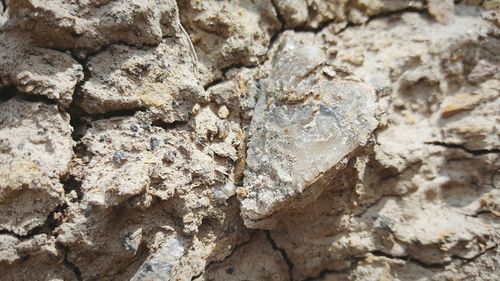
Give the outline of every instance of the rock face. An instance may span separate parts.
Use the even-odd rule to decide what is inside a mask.
[[[123,110],[146,109],[156,114],[161,119],[169,123],[176,121],[186,121],[194,104],[206,100],[204,90],[196,79],[196,66],[191,56],[186,56],[190,51],[188,43],[180,38],[174,39],[165,39],[155,47],[139,49],[121,45],[112,46],[89,59],[88,64],[90,78],[82,84],[82,89],[81,105],[86,112],[93,114],[104,113]]]
[[[375,117],[375,90],[357,78],[327,63],[326,57],[320,48],[313,44],[309,44],[314,38],[293,33],[284,33],[280,39],[278,49],[272,59],[268,77],[262,81],[262,87],[250,126],[244,186],[245,192],[242,196],[242,215],[247,221],[247,226],[258,226],[258,221],[270,216],[284,207],[288,209],[296,203],[307,204],[305,197],[317,197],[321,191],[321,187],[315,186],[313,192],[311,185],[324,185],[324,177],[331,176],[330,171],[336,167],[343,158],[359,146],[364,145],[377,125]],[[304,197],[297,201],[296,196]]]
[[[19,1],[9,1],[8,6],[9,22],[4,26],[5,30],[21,30],[29,32],[35,43],[44,47],[60,49],[77,49],[95,51],[109,44],[124,42],[138,46],[158,44],[163,36],[172,36],[179,30],[178,13],[175,1],[169,0],[141,1],[131,0],[117,2],[109,0],[69,1],[58,0],[49,2],[37,0],[23,0]]]
[[[16,97],[0,104],[0,215],[0,231],[6,231],[21,235],[26,235],[31,231],[43,225],[51,212],[64,201],[64,191],[60,179],[68,172],[69,164],[73,155],[71,133],[68,115],[59,113],[55,105],[49,105],[42,102],[31,102]]]
[[[0,0],[0,280],[418,280],[500,280],[500,198],[500,144],[498,111],[500,99],[500,27],[497,1],[315,0],[267,0],[215,1],[183,0],[125,1],[91,0],[70,1]]]

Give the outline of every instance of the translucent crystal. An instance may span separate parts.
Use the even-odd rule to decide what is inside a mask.
[[[285,33],[274,58],[271,62],[270,73],[263,83],[250,128],[248,146],[247,167],[245,173],[244,187],[246,191],[242,199],[242,214],[248,226],[254,224],[286,207],[286,203],[291,201],[317,180],[357,147],[365,144],[368,138],[377,125],[375,114],[376,106],[374,92],[372,88],[355,77],[327,63],[327,59],[320,48],[313,45],[310,38],[294,39],[289,34]]]

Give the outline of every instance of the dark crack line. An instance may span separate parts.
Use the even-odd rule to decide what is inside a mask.
[[[226,82],[227,79],[226,78],[224,74],[222,76],[224,77],[215,79],[209,83],[204,86],[204,90],[207,91],[212,87],[213,87],[224,82]]]
[[[289,276],[288,280],[293,281],[293,271],[294,265],[290,259],[287,253],[283,248],[279,247],[275,241],[273,239],[269,230],[264,230],[267,238],[269,241],[271,245],[274,250],[279,252],[283,258],[286,263],[288,267],[288,276]]]
[[[462,257],[455,255],[452,256],[452,259],[458,259],[464,261],[461,265],[468,264],[475,261],[475,260],[479,258],[488,252],[493,250],[497,248],[498,246],[498,244],[496,244],[488,248],[474,256],[470,258]]]
[[[68,257],[70,250],[67,246],[59,245],[58,245],[62,250],[64,254],[64,258],[63,261],[64,265],[74,273],[76,280],[81,281],[83,281],[81,270],[72,262],[68,259]]]
[[[0,95],[4,97],[0,100],[0,102],[6,101],[15,97],[20,97],[23,101],[30,102],[38,102],[43,103],[49,105],[54,105],[59,106],[59,105],[56,100],[53,100],[43,95],[37,95],[25,93],[18,90],[17,88],[13,87],[9,87],[5,89],[4,88],[0,94]],[[3,94],[4,92],[8,93],[4,96]]]
[[[270,1],[276,13],[278,21],[279,21],[281,26],[280,25],[280,30],[284,29],[286,26],[286,21],[281,11],[276,3],[276,0],[272,0]]]
[[[360,213],[354,214],[353,213],[353,217],[358,218],[360,218],[361,217],[373,207],[375,206],[383,200],[383,199],[392,197],[396,199],[400,199],[401,201],[401,195],[399,194],[383,194],[373,202],[365,207]]]
[[[191,280],[192,281],[202,276],[210,266],[220,264],[222,263],[233,256],[237,251],[237,250],[246,245],[252,242],[257,232],[255,229],[248,240],[243,242],[242,243],[235,246],[228,255],[223,258],[223,259],[210,262],[206,265],[202,272],[192,277]]]
[[[7,5],[6,0],[0,0],[2,4],[3,7],[3,11],[1,12],[5,13],[7,9]]]
[[[375,256],[381,257],[385,257],[391,259],[395,259],[404,260],[408,262],[412,262],[417,264],[424,268],[431,269],[441,269],[449,265],[454,261],[452,260],[445,262],[441,262],[433,263],[425,262],[414,257],[410,255],[402,256],[395,256],[384,252],[379,250],[374,250],[376,251],[370,251],[369,253]]]
[[[448,262],[438,263],[427,263],[417,259],[411,256],[396,256],[386,253],[382,251],[378,250],[367,252],[377,257],[384,257],[393,260],[400,260],[414,263],[424,268],[429,269],[442,269],[451,264],[457,260],[461,260],[465,261],[457,266],[462,266],[472,262],[479,258],[486,253],[495,249],[499,246],[495,245],[486,250],[471,258],[465,258],[457,256],[451,256],[452,260]],[[353,261],[349,267],[344,269],[324,269],[316,276],[307,278],[300,281],[310,281],[319,279],[324,278],[326,274],[332,273],[337,274],[347,274],[353,271],[357,267],[358,263],[366,258],[366,256],[359,256],[353,257]]]
[[[463,145],[457,144],[452,144],[444,142],[434,141],[430,142],[424,142],[425,144],[439,146],[451,149],[459,149],[464,151],[475,156],[478,156],[488,154],[496,154],[500,153],[500,149],[470,149]]]

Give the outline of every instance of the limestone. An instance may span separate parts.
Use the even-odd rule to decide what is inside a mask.
[[[166,238],[159,250],[145,261],[131,279],[135,281],[144,280],[153,280],[168,279],[172,276],[172,272],[175,268],[179,260],[184,253],[184,246],[181,239],[180,241],[174,238]]]
[[[193,216],[190,209],[212,208],[211,198],[212,193],[217,194],[219,188],[232,184],[232,165],[222,166],[216,159],[225,159],[234,163],[238,157],[236,148],[239,144],[239,125],[233,121],[219,118],[210,108],[203,107],[191,124],[174,129],[166,130],[151,123],[148,114],[140,113],[135,117],[115,118],[94,122],[91,127],[81,139],[90,156],[79,170],[74,171],[75,175],[82,180],[83,203],[98,206],[118,205],[135,196],[144,194],[152,200],[151,197],[167,200],[177,198],[182,201],[182,208],[177,210],[184,220],[186,231],[196,231],[205,213],[199,212]],[[224,136],[218,133],[221,129],[225,130]],[[201,150],[197,143],[205,145]],[[207,189],[202,187],[212,187]]]
[[[279,216],[280,223],[273,225],[270,233],[277,246],[285,251],[293,266],[292,275],[294,279],[331,280],[372,280],[384,276],[390,279],[411,280],[413,275],[424,276],[422,280],[443,280],[456,274],[466,278],[492,280],[497,275],[494,266],[486,271],[495,273],[481,275],[476,269],[495,264],[494,254],[498,246],[498,222],[494,200],[497,184],[498,155],[495,149],[496,134],[491,133],[495,122],[490,113],[498,99],[493,74],[487,71],[477,77],[485,78],[468,80],[468,75],[473,68],[484,69],[484,65],[497,65],[496,56],[485,50],[495,50],[496,40],[484,33],[492,27],[487,21],[474,17],[475,9],[458,7],[457,15],[446,25],[429,21],[420,15],[406,13],[399,19],[375,19],[365,26],[346,30],[333,41],[339,47],[335,61],[378,88],[377,99],[385,111],[380,120],[380,127],[374,132],[375,144],[372,152],[365,150],[365,157],[354,158],[330,181],[330,185],[316,200],[305,207],[282,212]],[[451,104],[457,102],[466,109],[446,118],[442,116],[442,110]],[[391,267],[372,266],[372,256],[389,258],[391,263],[402,263]],[[357,54],[365,54],[360,64],[351,63],[350,58],[358,58]],[[324,277],[321,273],[325,268],[335,272]],[[465,36],[458,27],[474,30]],[[437,84],[429,82],[433,77],[443,77]],[[414,44],[397,44],[406,40],[414,40]],[[484,45],[471,43],[479,39],[484,41]],[[467,265],[472,265],[464,271],[457,270]],[[476,129],[459,131],[459,127]],[[427,46],[416,47],[423,43]]]
[[[359,1],[351,3],[349,1],[339,0],[332,1],[328,0],[275,0],[278,13],[282,15],[285,21],[286,27],[305,27],[311,29],[317,29],[326,23],[330,23],[334,22],[333,28],[341,27],[342,30],[348,22],[359,23],[363,23],[367,21],[369,17],[386,12],[392,12],[409,8],[420,9],[424,7],[425,1],[417,0],[371,0]]]
[[[257,101],[257,97],[260,86],[260,82],[256,80],[258,76],[258,72],[256,69],[246,68],[239,69],[235,69],[227,72],[226,75],[227,81],[220,83],[208,88],[207,91],[210,101],[220,105],[226,106],[230,110],[235,111],[240,113],[241,117],[245,122],[250,121]]]
[[[428,3],[428,12],[438,21],[443,23],[447,23],[450,19],[452,16],[454,12],[454,1],[450,0],[441,1],[435,0],[429,0]]]
[[[191,188],[197,185],[211,183],[223,174],[217,175],[215,162],[207,155],[197,149],[189,140],[191,136],[188,129],[166,131],[159,127],[153,126],[146,120],[139,118],[115,118],[94,123],[92,127],[82,139],[92,157],[82,172],[84,176],[82,187],[84,194],[83,200],[96,205],[115,205],[133,195],[139,194],[146,191],[165,200],[171,197],[181,189]],[[184,167],[189,170],[184,171]]]
[[[284,205],[298,196],[332,169],[346,156],[360,145],[364,145],[377,125],[375,114],[376,109],[374,91],[371,87],[353,76],[326,63],[326,59],[320,48],[302,42],[310,42],[312,38],[301,38],[295,33],[285,33],[281,39],[276,55],[273,59],[269,77],[265,80],[255,110],[249,132],[248,153],[244,184],[247,194],[242,197],[242,214],[248,226],[257,226],[259,221],[282,209]]]
[[[224,1],[212,0],[206,1],[184,0],[179,2],[179,6],[182,22],[189,32],[199,58],[200,78],[205,85],[219,77],[226,68],[239,65],[254,66],[266,59],[269,44],[274,33],[280,29],[280,23],[271,1],[267,0],[252,1],[248,0]]]
[[[207,268],[205,273],[196,280],[252,280],[250,279],[263,280],[267,279],[279,281],[282,280],[287,280],[287,273],[288,269],[285,260],[278,251],[275,251],[271,243],[266,236],[264,232],[259,232],[254,235],[249,243],[241,246],[223,261],[211,264]]]
[[[45,96],[57,102],[66,107],[71,103],[76,86],[83,78],[82,66],[76,61],[69,54],[53,50],[43,48],[33,47],[30,42],[16,32],[10,33],[0,33],[0,88],[12,85],[16,87],[21,92],[33,95],[40,95]]]
[[[314,0],[243,0],[239,1],[161,0],[91,0],[67,1],[11,0],[0,4],[0,75],[0,280],[15,280],[415,280],[498,280],[500,231],[498,108],[499,94],[499,16],[494,7],[498,1]]]
[[[38,0],[9,1],[9,10],[10,20],[4,28],[8,30],[22,30],[30,32],[35,44],[45,47],[60,49],[75,49],[95,51],[107,45],[115,43],[126,42],[136,46],[158,44],[164,36],[173,36],[180,30],[175,1],[169,0],[158,0],[150,1],[130,0],[122,1],[96,0],[79,2],[58,0],[49,2]]]
[[[16,98],[0,104],[0,118],[1,122],[0,133],[1,152],[0,157],[0,207],[1,218],[0,226],[2,230],[9,231],[21,235],[25,235],[31,230],[44,224],[47,217],[57,205],[61,204],[64,192],[60,179],[67,171],[73,153],[72,148],[71,130],[68,115],[59,113],[55,105],[48,105],[38,102],[27,102],[21,99]],[[28,121],[25,116],[33,116],[33,120]],[[33,203],[24,205],[24,201]]]
[[[141,49],[120,45],[115,45],[93,57],[89,61],[88,65],[91,78],[82,85],[81,106],[88,112],[92,114],[123,110],[138,109],[147,109],[155,114],[165,122],[170,123],[176,121],[186,121],[194,104],[203,101],[206,97],[203,89],[196,79],[195,66],[191,57],[181,55],[189,52],[189,47],[179,39],[164,39],[158,46]]]
[[[69,115],[59,112],[56,105],[48,105],[41,102],[31,102],[18,98],[14,98],[0,104],[0,225],[0,229],[20,235],[25,235],[30,231],[43,225],[49,215],[59,204],[63,203],[64,190],[60,180],[68,171],[70,161],[73,155],[71,134],[72,130],[69,124]]]

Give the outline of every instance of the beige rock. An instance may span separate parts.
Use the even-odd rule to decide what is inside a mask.
[[[138,46],[158,44],[164,36],[171,36],[179,32],[179,23],[177,15],[177,7],[175,1],[167,0],[142,1],[138,0],[115,1],[105,0],[92,0],[79,2],[58,0],[49,2],[38,0],[22,0],[18,1],[10,1],[8,6],[10,19],[4,28],[8,30],[23,30],[30,33],[35,43],[40,46],[59,49],[79,49],[95,51],[109,44],[125,42]]]
[[[240,246],[231,253],[227,258],[220,262],[213,263],[207,267],[205,273],[196,280],[284,280],[288,280],[288,268],[285,260],[279,251],[273,248],[271,242],[266,236],[265,232],[257,232],[247,244]]]
[[[449,21],[452,16],[454,12],[454,1],[452,0],[429,0],[428,3],[428,11],[438,22],[445,23],[449,22]]]
[[[500,45],[496,1],[464,1],[477,7],[447,1],[365,0],[249,1],[151,0],[90,0],[68,1],[1,1],[0,13],[0,280],[421,280],[498,280],[500,243],[498,129]]]
[[[81,106],[89,113],[102,113],[114,111],[144,108],[156,114],[161,121],[169,123],[176,121],[186,121],[194,104],[205,99],[205,94],[203,89],[198,83],[194,74],[194,65],[191,57],[180,55],[189,52],[188,46],[179,39],[166,39],[155,47],[141,49],[120,45],[113,46],[93,57],[89,61],[88,65],[91,77],[82,86],[82,95]]]
[[[70,54],[49,49],[34,47],[30,45],[30,41],[27,40],[18,33],[10,33],[6,32],[0,34],[0,88],[12,85],[16,87],[21,92],[33,95],[41,95],[49,98],[66,107],[71,103],[76,86],[83,78],[82,66],[72,58]]]
[[[72,130],[69,124],[69,115],[57,111],[57,106],[46,104],[42,102],[30,102],[17,97],[0,104],[0,215],[0,229],[19,235],[26,235],[32,230],[43,225],[52,211],[63,202],[64,190],[60,180],[68,171],[70,159],[73,155],[71,134]]]
[[[223,69],[237,65],[254,66],[266,59],[269,44],[274,33],[280,29],[280,23],[271,1],[267,0],[250,1],[250,0],[223,1],[211,0],[207,1],[183,0],[179,4],[181,19],[188,31],[198,54],[199,62],[200,78],[205,85],[220,76]]]

